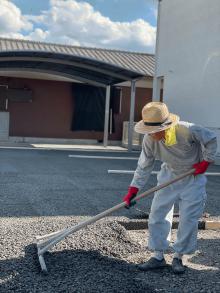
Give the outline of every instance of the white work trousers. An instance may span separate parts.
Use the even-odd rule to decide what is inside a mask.
[[[206,197],[206,176],[202,174],[195,177],[193,175],[187,177],[155,193],[151,208],[149,219],[149,238],[148,245],[149,249],[156,251],[165,251],[169,246],[173,216],[174,204],[177,201],[179,205],[179,224],[177,234],[177,238],[173,246],[175,252],[183,254],[190,254],[196,251],[197,245],[198,221],[202,214],[204,209]],[[166,164],[163,164],[160,172],[158,175],[158,185],[166,182],[178,176],[172,172]]]

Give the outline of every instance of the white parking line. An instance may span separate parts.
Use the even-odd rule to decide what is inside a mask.
[[[108,170],[108,173],[111,174],[134,174],[135,171],[129,170]],[[157,174],[160,172],[156,171],[152,171],[151,174]]]
[[[91,159],[104,159],[119,160],[138,160],[138,157],[119,157],[103,156],[93,156],[77,155],[69,155],[70,158],[76,158]]]
[[[134,174],[135,171],[129,170],[108,170],[108,173],[111,174]],[[218,172],[206,172],[205,175],[208,176],[220,176],[220,173]],[[157,174],[160,172],[158,171],[152,171],[151,174]]]

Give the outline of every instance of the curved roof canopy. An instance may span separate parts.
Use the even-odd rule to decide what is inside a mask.
[[[111,85],[125,81],[143,77],[143,75],[136,72],[103,62],[84,57],[74,56],[63,54],[50,52],[28,51],[12,51],[8,52],[0,52],[0,70],[13,70],[30,71],[30,70],[58,75],[83,82],[93,84],[99,86],[104,86]]]
[[[0,70],[15,71],[28,71],[45,73],[57,75],[65,77],[71,80],[75,80],[100,86],[106,86],[130,80],[138,79],[144,76],[152,76],[154,65],[154,59],[153,55],[140,53],[101,49],[70,46],[45,43],[40,43],[31,41],[7,39],[0,38]]]

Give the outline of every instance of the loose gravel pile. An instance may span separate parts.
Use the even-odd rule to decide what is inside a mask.
[[[71,292],[154,292],[149,285],[144,283],[136,278],[137,270],[134,263],[127,262],[126,258],[136,252],[141,250],[140,244],[132,239],[124,228],[115,221],[103,220],[87,228],[82,229],[66,239],[53,248],[51,252],[45,254],[45,260],[49,271],[49,275],[45,276],[40,271],[36,252],[36,248],[33,244],[35,235],[48,233],[75,224],[76,220],[72,218],[58,217],[60,218],[20,219],[6,219],[1,222],[0,249],[1,253],[0,268],[1,272],[0,283],[0,292]]]
[[[197,253],[185,260],[188,269],[184,275],[180,276],[173,275],[170,265],[165,269],[154,272],[142,272],[137,269],[136,264],[144,262],[152,255],[150,251],[146,250],[146,240],[148,236],[148,231],[128,231],[118,224],[115,218],[104,219],[71,235],[53,248],[50,252],[45,254],[45,259],[49,274],[45,276],[41,273],[34,241],[34,236],[49,233],[75,224],[84,219],[73,217],[44,217],[40,218],[4,218],[0,225],[0,292],[43,292],[47,293],[66,292],[88,293],[137,292],[143,293],[154,292],[178,293],[187,292],[204,293],[220,292],[220,256],[219,251],[220,237],[218,231],[199,231],[199,249]],[[172,261],[171,251],[166,257],[168,264]],[[177,231],[173,231],[173,240]]]

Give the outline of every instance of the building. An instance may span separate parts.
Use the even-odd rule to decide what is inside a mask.
[[[79,140],[103,141],[106,146],[109,139],[111,143],[122,141],[123,121],[130,121],[128,142],[128,146],[132,149],[133,122],[140,119],[141,109],[146,102],[151,101],[152,93],[152,79],[154,71],[154,56],[150,54],[80,47],[20,40],[5,39],[1,38],[0,43],[0,139],[14,141],[47,141],[53,139],[57,141],[69,141],[73,142]]]
[[[210,1],[204,0],[195,0],[191,1],[179,0],[163,0],[159,2],[158,29],[156,55],[156,76],[154,90],[154,99],[158,101],[159,97],[158,91],[161,81],[163,81],[163,99],[169,106],[172,112],[180,114],[182,120],[191,121],[214,130],[217,134],[218,138],[218,153],[220,156],[220,117],[219,113],[220,105],[220,0],[214,0]]]

